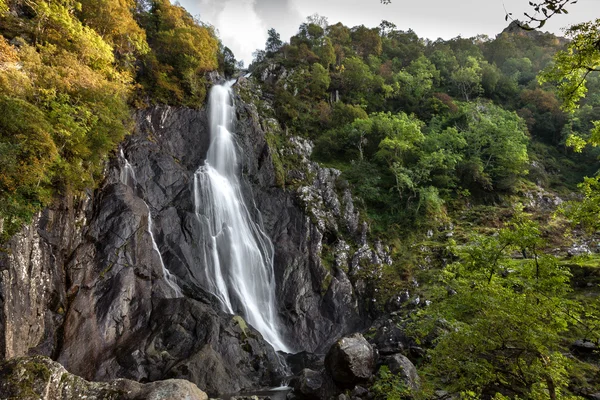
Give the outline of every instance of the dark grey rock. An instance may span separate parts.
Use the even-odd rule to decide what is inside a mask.
[[[294,386],[294,390],[296,394],[300,394],[306,397],[317,396],[322,388],[324,383],[324,378],[323,373],[315,371],[309,369],[305,369],[301,371],[299,377],[295,381]]]
[[[362,386],[358,385],[352,390],[352,396],[355,397],[363,397],[367,395],[368,394],[368,390]]]
[[[370,330],[373,334],[369,336],[369,341],[378,351],[381,356],[385,356],[395,354],[403,351],[411,347],[413,343],[410,338],[406,335],[404,331],[395,320],[385,317],[375,321]]]
[[[287,355],[286,358],[286,362],[292,374],[296,375],[300,373],[303,369],[321,370],[324,366],[324,355],[316,354],[304,351],[295,354]]]
[[[289,396],[290,398],[299,399],[328,399],[335,395],[339,392],[331,377],[323,370],[317,371],[309,369],[303,369],[299,374],[293,377],[290,383],[293,389]]]
[[[418,391],[421,385],[419,376],[416,368],[408,358],[401,354],[395,354],[384,360],[391,373],[395,374],[400,376],[402,381],[413,393]]]
[[[579,339],[574,342],[571,347],[574,352],[578,354],[585,355],[591,355],[596,351],[600,349],[597,343],[591,341]]]
[[[326,370],[332,377],[337,384],[344,387],[353,386],[358,383],[367,381],[372,377],[375,366],[375,358],[372,348],[362,335],[357,333],[339,340],[333,345],[327,354],[325,361]]]

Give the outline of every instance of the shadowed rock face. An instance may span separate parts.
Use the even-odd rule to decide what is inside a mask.
[[[185,378],[209,393],[230,393],[243,389],[274,384],[283,372],[279,358],[258,333],[241,319],[222,312],[215,298],[201,289],[204,266],[199,240],[201,227],[196,218],[193,201],[193,174],[206,155],[209,139],[206,111],[156,106],[137,114],[135,132],[122,144],[123,152],[135,171],[137,184],[124,185],[119,178],[125,161],[117,156],[108,163],[105,181],[97,192],[81,199],[68,198],[43,212],[8,243],[6,252],[0,254],[0,357],[7,358],[30,354],[44,354],[61,362],[70,372],[88,379],[104,381],[122,377],[144,382],[168,378]],[[367,322],[356,294],[364,295],[350,279],[353,265],[366,258],[381,263],[381,251],[369,248],[348,192],[336,193],[337,171],[321,168],[309,161],[305,143],[298,141],[293,149],[312,178],[293,190],[277,187],[271,152],[265,140],[264,124],[253,108],[238,99],[236,132],[241,157],[245,196],[255,219],[260,220],[274,244],[277,299],[284,337],[293,349],[322,352],[343,333],[355,330]],[[159,255],[155,250],[148,229],[151,211],[153,235],[163,261],[185,295],[178,298],[164,276]],[[338,233],[342,228],[358,241],[359,249],[352,256]],[[335,265],[326,267],[321,260],[324,243],[335,249]]]

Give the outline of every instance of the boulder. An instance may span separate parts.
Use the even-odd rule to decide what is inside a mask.
[[[322,388],[324,383],[324,377],[322,373],[308,369],[303,369],[300,374],[294,381],[294,388],[295,394],[300,394],[306,397],[316,396]]]
[[[571,349],[574,354],[578,356],[585,357],[593,356],[595,354],[600,350],[600,346],[597,344],[595,342],[583,339],[581,339],[576,341],[571,345]]]
[[[340,339],[331,347],[325,359],[326,370],[332,377],[337,384],[343,387],[352,387],[358,383],[370,380],[373,374],[375,363],[375,358],[373,350],[371,346],[361,334],[357,333],[356,334]]]
[[[401,354],[394,354],[386,359],[385,362],[391,373],[401,376],[402,382],[413,392],[420,390],[420,379],[416,368],[408,358]]]

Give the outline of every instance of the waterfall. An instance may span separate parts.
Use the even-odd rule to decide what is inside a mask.
[[[222,86],[214,86],[210,93],[210,127],[211,141],[204,165],[200,166],[194,176],[194,202],[196,216],[205,233],[202,243],[206,263],[204,280],[208,290],[221,301],[223,309],[231,314],[240,313],[277,350],[290,352],[289,348],[285,345],[278,330],[273,263],[274,249],[271,242],[258,223],[253,220],[243,197],[241,188],[235,142],[232,133],[235,111],[231,94],[232,81]]]
[[[173,291],[175,295],[174,297],[183,297],[181,289],[178,286],[174,277],[168,270],[165,266],[162,256],[157,244],[152,230],[153,224],[152,215],[148,205],[144,200],[144,204],[145,204],[148,211],[148,216],[147,231],[151,238],[153,249],[158,255],[163,274],[165,277],[166,281],[169,286]]]
[[[125,156],[123,151],[124,150],[120,149],[120,156],[124,163],[124,165],[120,172],[120,181],[124,184],[131,187],[135,191],[136,189],[137,181],[133,167],[131,165]]]
[[[174,293],[174,297],[183,297],[182,292],[177,284],[175,279],[165,266],[161,253],[157,244],[152,230],[153,226],[152,214],[148,204],[143,200],[148,212],[147,231],[151,238],[153,250],[157,253],[163,273],[167,283]],[[124,184],[131,187],[135,192],[138,185],[134,169],[125,156],[122,148],[120,151],[120,156],[124,164],[120,172],[120,181]]]

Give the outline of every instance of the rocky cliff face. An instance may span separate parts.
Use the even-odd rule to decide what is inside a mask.
[[[110,161],[102,188],[80,200],[66,199],[42,213],[9,242],[0,257],[0,353],[4,359],[29,354],[47,355],[61,362],[70,372],[88,379],[103,380],[127,378],[139,381],[179,378],[190,380],[209,393],[233,392],[246,388],[271,385],[284,373],[278,354],[241,317],[224,314],[215,298],[201,288],[204,260],[200,259],[199,226],[193,205],[193,174],[204,159],[209,143],[206,111],[156,106],[137,114],[135,132],[123,143],[122,150],[136,174],[125,185],[120,178],[126,159],[117,156]],[[383,250],[366,242],[366,227],[360,224],[348,190],[339,190],[338,172],[321,168],[308,160],[310,144],[297,138],[288,138],[287,155],[299,160],[296,169],[287,171],[289,176],[303,175],[298,186],[284,189],[278,185],[272,156],[285,156],[267,145],[266,136],[279,128],[259,116],[254,106],[237,99],[237,133],[247,200],[256,219],[261,220],[275,247],[275,267],[279,312],[286,338],[294,349],[321,352],[344,333],[358,329],[367,321],[367,285],[356,273],[365,262],[377,265],[388,261]],[[164,276],[163,265],[167,268],[181,292]]]

